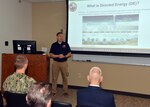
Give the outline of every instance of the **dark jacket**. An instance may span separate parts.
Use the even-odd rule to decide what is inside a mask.
[[[110,93],[103,91],[100,87],[90,86],[89,87],[82,89],[78,90],[77,95],[77,105],[87,105],[91,107],[115,107],[114,96]]]

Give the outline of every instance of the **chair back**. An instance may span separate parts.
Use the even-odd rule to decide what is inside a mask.
[[[27,107],[26,98],[26,94],[14,93],[8,92],[4,92],[4,96],[6,100],[7,106],[5,107]]]
[[[1,91],[0,92],[0,107],[3,107],[3,99]]]
[[[52,101],[52,103],[51,107],[72,107],[72,104],[64,102],[56,101]]]
[[[91,107],[93,106],[83,105],[76,105],[76,107]]]

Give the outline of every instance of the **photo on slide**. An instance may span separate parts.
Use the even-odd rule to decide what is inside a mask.
[[[83,16],[82,19],[83,24],[82,29],[83,29],[82,34],[82,45],[86,46],[91,45],[89,46],[94,45],[92,46],[96,45],[101,46],[105,45],[124,46],[138,46],[139,21],[139,14],[121,14],[117,15],[110,15],[92,16]]]

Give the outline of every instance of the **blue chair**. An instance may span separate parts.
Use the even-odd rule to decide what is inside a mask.
[[[76,107],[90,107],[92,106],[84,105],[76,105]]]
[[[3,107],[3,99],[1,91],[0,92],[0,107]]]
[[[6,100],[7,106],[5,107],[27,107],[26,98],[26,94],[14,93],[8,92],[4,92],[4,97]]]
[[[64,102],[56,101],[52,101],[52,103],[51,107],[72,107],[72,104]]]

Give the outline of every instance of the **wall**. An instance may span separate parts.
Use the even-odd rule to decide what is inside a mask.
[[[102,84],[102,87],[106,89],[122,91],[137,93],[150,95],[150,84],[149,86],[150,80],[149,76],[150,74],[150,67],[146,66],[123,65],[119,64],[112,64],[100,63],[84,62],[80,62],[72,61],[72,58],[68,60],[69,66],[69,70],[70,74],[69,79],[69,85],[82,86],[87,86],[86,76],[88,73],[89,69],[93,66],[100,66],[103,72],[104,80]],[[38,43],[38,49],[40,49],[43,47],[47,47],[49,52],[49,48],[52,43],[56,40],[56,33],[62,29],[65,31],[66,27],[66,15],[65,2],[52,2],[50,3],[33,3],[33,30],[33,37]],[[61,83],[61,79],[59,76],[59,80],[58,83]],[[52,59],[51,62],[52,64]]]
[[[32,39],[32,4],[28,2],[22,1],[21,3],[17,2],[20,0],[0,0],[0,74],[1,72],[1,54],[4,53],[12,53],[13,51],[12,40],[15,39]],[[9,42],[9,46],[5,46],[4,44],[6,40],[7,41]]]
[[[52,2],[50,3],[33,3],[32,10],[33,8],[33,17],[32,15],[33,21],[33,28],[32,26],[33,32],[33,39],[36,39],[38,42],[37,46],[38,50],[41,50],[42,47],[47,47],[49,51],[50,44],[55,41],[56,33],[62,29],[65,31],[66,29],[66,18],[65,7],[65,3],[63,2]]]

